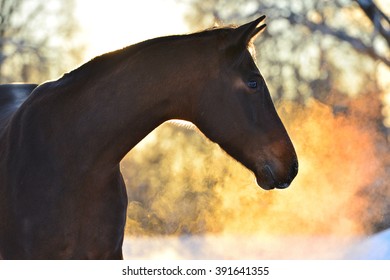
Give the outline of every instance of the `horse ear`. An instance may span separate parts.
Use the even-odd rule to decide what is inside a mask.
[[[255,20],[244,25],[240,26],[234,30],[233,40],[233,44],[237,46],[242,46],[247,47],[251,40],[255,39],[255,38],[259,33],[262,30],[266,27],[266,24],[259,25],[265,18],[267,16],[263,15]]]

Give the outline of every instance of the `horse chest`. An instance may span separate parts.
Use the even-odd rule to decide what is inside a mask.
[[[108,180],[102,180],[79,178],[79,184],[67,185],[62,182],[56,182],[55,177],[50,180],[41,182],[50,182],[50,184],[39,184],[35,185],[33,180],[23,180],[24,184],[15,184],[14,188],[18,190],[17,195],[8,193],[9,201],[13,201],[15,211],[10,211],[3,213],[5,220],[12,221],[3,230],[4,240],[12,244],[7,248],[0,248],[0,252],[7,258],[27,259],[91,259],[122,258],[121,250],[123,239],[126,216],[127,198],[124,185],[117,175]],[[38,176],[35,181],[40,181]]]

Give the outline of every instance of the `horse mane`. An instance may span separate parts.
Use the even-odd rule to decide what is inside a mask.
[[[172,41],[208,37],[214,36],[217,34],[225,34],[232,30],[235,27],[232,25],[220,27],[214,26],[194,33],[179,35],[164,36],[146,40],[114,51],[105,53],[94,58],[75,69],[63,75],[58,81],[62,83],[69,79],[85,78],[86,72],[89,76],[98,73],[103,69],[111,69],[117,65],[140,51],[153,45]]]

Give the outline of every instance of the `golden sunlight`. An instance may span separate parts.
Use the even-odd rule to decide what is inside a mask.
[[[193,246],[192,241],[208,248],[201,256],[222,256],[226,258],[273,258],[325,256],[330,251],[342,255],[345,247],[372,231],[371,225],[382,218],[377,202],[377,197],[388,197],[390,193],[377,189],[373,194],[368,190],[380,180],[389,180],[382,164],[389,158],[377,150],[378,141],[382,141],[369,117],[362,120],[360,115],[370,116],[370,109],[375,114],[378,108],[375,104],[366,105],[370,97],[355,99],[348,115],[334,113],[330,107],[313,100],[305,107],[293,103],[283,102],[278,109],[296,147],[300,163],[300,171],[290,188],[282,191],[264,192],[256,185],[251,173],[224,153],[215,145],[193,131],[167,124],[153,132],[149,142],[132,150],[122,164],[122,171],[128,187],[129,203],[127,227],[127,242],[133,241],[131,255],[138,255],[137,246],[143,244],[140,248],[166,245],[174,251],[147,257],[160,258],[175,251],[173,258],[194,258],[193,252],[185,252],[187,246]],[[288,253],[284,252],[287,245],[290,249]],[[317,244],[314,250],[311,241]]]
[[[88,59],[106,52],[115,50],[148,39],[161,36],[186,33],[188,29],[183,17],[185,6],[173,0],[162,1],[154,0],[136,1],[114,0],[108,1],[76,1],[76,15],[80,23],[83,35],[88,44],[86,58]]]
[[[330,108],[313,100],[307,108],[302,108],[295,104],[284,103],[279,109],[296,147],[300,162],[300,172],[290,188],[282,191],[264,192],[257,187],[250,172],[226,155],[214,144],[195,134],[196,132],[166,125],[153,133],[159,135],[153,138],[146,144],[133,149],[123,163],[123,172],[129,186],[130,207],[138,211],[138,215],[129,214],[129,223],[142,221],[146,224],[137,227],[131,226],[128,233],[137,235],[164,234],[181,234],[185,232],[202,232],[239,234],[314,235],[359,235],[371,232],[364,220],[369,218],[372,223],[377,217],[372,212],[370,217],[363,217],[370,200],[363,192],[366,187],[373,184],[377,178],[384,178],[383,164],[384,156],[380,155],[376,149],[377,134],[374,128],[357,117],[366,101],[356,100],[350,116],[334,115]],[[145,215],[156,222],[140,219],[139,215]],[[169,141],[162,139],[175,139]]]

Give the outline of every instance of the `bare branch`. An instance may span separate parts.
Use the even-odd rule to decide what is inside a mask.
[[[390,60],[384,56],[377,53],[372,45],[368,45],[358,38],[352,36],[348,34],[342,30],[335,29],[326,24],[322,22],[320,23],[316,23],[292,12],[288,18],[288,19],[291,24],[300,24],[305,26],[311,30],[312,32],[317,31],[321,32],[323,34],[332,36],[342,41],[348,42],[355,50],[363,54],[368,55],[375,60],[379,60],[386,64],[390,68]]]
[[[279,7],[275,5],[263,5],[262,3],[257,11],[253,12],[254,13],[248,16],[252,16],[258,14],[259,12],[272,11],[282,15],[289,14],[286,17],[291,24],[298,24],[307,27],[311,32],[318,31],[323,34],[331,36],[339,40],[349,43],[354,49],[360,53],[367,55],[373,59],[381,61],[390,68],[390,60],[388,57],[384,56],[377,52],[373,46],[366,43],[359,38],[350,35],[341,29],[337,29],[333,28],[324,21],[318,23],[310,20],[305,16],[300,14],[295,13],[290,10],[286,12]],[[390,47],[390,30],[385,30],[383,25],[382,31],[380,34],[388,41]],[[384,21],[389,21],[389,18],[387,17],[377,9],[378,13],[386,20]],[[359,0],[362,1],[368,1],[373,2],[370,0]]]
[[[390,18],[384,14],[384,12],[380,10],[378,6],[371,0],[356,0],[356,1],[360,7],[371,21],[373,23],[374,27],[382,36],[386,41],[389,47],[390,47]]]

